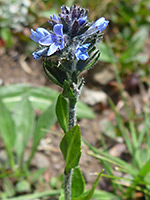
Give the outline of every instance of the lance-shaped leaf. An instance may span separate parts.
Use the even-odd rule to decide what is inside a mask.
[[[55,123],[56,119],[55,109],[56,103],[53,103],[53,104],[49,106],[47,110],[38,118],[34,131],[33,138],[33,142],[32,151],[28,161],[28,165],[29,164],[36,151],[37,147],[38,146],[40,141],[47,133],[47,132],[54,123]]]
[[[14,112],[13,118],[16,125],[16,133],[15,148],[15,152],[16,150],[17,158],[20,165],[23,159],[23,155],[28,141],[31,136],[33,130],[34,124],[34,112],[30,102],[27,97],[24,97],[16,106]]]
[[[104,170],[102,170],[98,175],[91,189],[91,190],[88,191],[84,193],[79,197],[77,198],[73,198],[73,200],[91,200],[91,199],[98,184],[100,177],[102,174]]]
[[[12,157],[12,151],[13,149],[16,136],[15,131],[15,125],[10,112],[9,112],[5,106],[0,99],[0,134],[5,145],[9,156]]]
[[[72,168],[74,168],[78,166],[78,165],[81,154],[81,134],[79,125],[76,125],[65,134],[60,144],[60,148],[63,154],[64,158],[66,162],[66,165],[65,170],[67,174]]]
[[[57,100],[56,109],[56,113],[58,121],[61,127],[64,131],[65,133],[69,130],[68,129],[69,113],[68,102],[66,98],[65,98],[60,94]]]
[[[80,195],[84,193],[85,187],[85,181],[81,171],[79,167],[77,167],[73,170],[72,185],[72,198],[76,198],[80,196]]]

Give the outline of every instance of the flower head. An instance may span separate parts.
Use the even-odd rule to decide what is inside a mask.
[[[39,44],[39,49],[32,54],[34,59],[39,59],[40,57],[44,57],[44,61],[43,63],[45,68],[49,73],[52,81],[59,84],[63,84],[64,80],[72,79],[72,76],[76,80],[75,76],[79,75],[83,70],[88,69],[97,61],[100,54],[99,50],[97,49],[96,45],[102,38],[102,33],[109,23],[110,22],[103,17],[99,18],[96,22],[89,22],[87,18],[88,10],[76,5],[69,7],[63,5],[61,8],[61,12],[57,15],[53,14],[50,18],[49,24],[50,26],[50,31],[40,27],[35,30],[31,29],[31,39]],[[52,58],[53,54],[57,56],[58,60]]]
[[[38,51],[33,53],[34,59],[38,59],[39,58],[43,55],[45,55],[49,56],[53,54],[58,50],[60,50],[64,48],[63,28],[63,25],[61,24],[56,24],[55,26],[54,24],[53,31],[55,33],[51,33],[46,30],[47,29],[41,28],[36,29],[36,32],[31,29],[32,35],[31,34],[31,39],[38,43],[44,47],[48,47],[43,49],[43,48]]]

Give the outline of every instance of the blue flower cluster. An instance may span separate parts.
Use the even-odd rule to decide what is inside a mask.
[[[92,46],[93,40],[92,38],[98,38],[98,35],[101,36],[101,32],[106,28],[109,22],[107,19],[106,21],[104,17],[99,18],[95,23],[91,23],[87,21],[87,17],[88,11],[78,6],[75,5],[70,7],[64,6],[61,7],[61,14],[60,12],[58,17],[54,13],[52,17],[51,15],[49,23],[52,28],[52,30],[47,30],[43,28],[40,27],[35,30],[31,29],[32,36],[31,34],[31,39],[39,44],[39,48],[37,51],[33,52],[33,57],[34,59],[38,59],[42,56],[44,57],[48,57],[52,56],[56,54],[60,55],[61,54],[68,58],[69,59],[78,61],[81,60],[85,61],[89,58],[88,49],[89,51]]]

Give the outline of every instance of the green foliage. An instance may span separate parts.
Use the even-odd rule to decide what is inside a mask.
[[[45,111],[57,98],[59,94],[58,92],[50,88],[44,87],[33,87],[29,85],[25,84],[15,84],[11,85],[5,86],[0,87],[0,100],[1,98],[7,108],[11,111],[15,108],[15,107],[22,99],[25,95],[28,96],[28,100],[29,100],[32,106],[35,110],[37,109],[43,111]],[[80,101],[78,102],[77,113],[77,117],[80,118],[86,118],[90,119],[94,118],[94,112],[86,105]],[[84,110],[86,107],[86,113],[85,110]]]
[[[68,130],[69,112],[68,101],[60,94],[57,100],[56,109],[56,113],[58,121],[61,127],[64,131],[66,133]]]
[[[4,200],[34,200],[39,198],[43,198],[47,196],[56,196],[60,194],[60,191],[56,190],[52,191],[54,190],[48,190],[48,191],[33,193],[34,194],[21,195],[17,197],[11,198],[5,198],[5,197],[1,199]]]
[[[72,185],[72,197],[76,198],[83,194],[84,193],[85,187],[85,181],[81,171],[79,167],[75,167],[77,168],[74,168],[73,172]]]
[[[13,118],[15,125],[15,133],[16,137],[15,140],[15,144],[14,148],[16,151],[17,156],[18,160],[18,164],[21,165],[23,161],[22,160],[24,156],[24,152],[26,148],[27,143],[33,132],[35,119],[34,112],[30,102],[26,96],[15,106],[13,113]]]
[[[93,184],[93,185],[91,189],[91,190],[88,191],[84,193],[77,198],[74,198],[74,200],[90,200],[91,199],[93,195],[97,185],[99,181],[100,177],[102,174],[104,170],[102,170],[98,175],[94,183]]]
[[[11,116],[11,114],[2,102],[0,99],[0,114],[1,112],[0,117],[0,133],[3,140],[5,144],[6,150],[8,154],[8,158],[9,156],[11,166],[13,167],[14,163],[14,158],[12,152],[14,145],[16,136],[15,131],[15,125],[13,120]]]
[[[22,84],[17,84],[13,85],[5,86],[0,87],[0,135],[5,145],[7,151],[10,164],[13,169],[15,166],[15,158],[13,152],[15,152],[17,157],[17,163],[20,169],[23,169],[25,164],[24,159],[24,153],[26,149],[27,144],[30,138],[33,136],[33,142],[30,156],[27,163],[29,164],[35,153],[39,144],[40,140],[45,136],[52,125],[56,122],[56,118],[55,109],[56,104],[55,102],[58,96],[58,92],[55,91],[49,88],[44,87],[40,87],[36,88],[28,85]],[[59,96],[59,106],[58,103],[56,108],[59,121],[64,126],[64,130],[67,132],[68,117],[67,104],[65,97]],[[81,118],[85,117],[89,118],[93,118],[94,116],[93,112],[84,104],[80,102],[78,108],[78,116]],[[35,108],[44,112],[39,116],[37,120],[35,120],[34,112]],[[86,106],[86,113],[84,113],[84,109]],[[64,113],[61,112],[63,107]]]
[[[78,165],[79,160],[81,155],[81,136],[80,129],[79,125],[76,125],[65,134],[60,144],[60,148],[64,157],[66,163],[65,170],[66,173],[70,172],[71,169],[77,167]]]
[[[54,102],[53,104],[49,106],[47,110],[39,117],[35,126],[34,132],[33,135],[33,144],[31,154],[29,158],[28,163],[29,164],[35,153],[39,144],[41,139],[47,134],[47,130],[51,129],[50,128],[56,121],[55,108],[56,104]]]
[[[2,38],[5,42],[6,43],[6,47],[8,47],[8,48],[12,46],[13,44],[13,38],[11,32],[9,28],[6,27],[2,29],[1,32],[1,36]]]
[[[103,176],[111,179],[113,188],[114,190],[114,194],[117,195],[117,191],[121,192],[120,194],[120,198],[127,199],[133,199],[137,191],[141,192],[146,199],[150,198],[149,188],[150,188],[150,158],[149,129],[149,115],[146,110],[145,117],[142,123],[144,123],[143,129],[139,131],[138,127],[138,123],[133,122],[134,118],[133,117],[129,120],[128,125],[124,123],[121,117],[117,111],[112,101],[110,101],[112,107],[116,116],[117,123],[116,127],[123,138],[127,148],[129,155],[131,159],[130,163],[121,159],[122,158],[118,158],[111,156],[107,150],[105,142],[103,138],[103,142],[105,149],[105,151],[93,147],[85,141],[84,142],[91,150],[90,154],[100,160],[105,167],[107,173],[102,175]],[[122,174],[122,176],[117,176],[116,174],[116,170]],[[128,186],[124,188],[124,184]],[[127,113],[130,114],[131,110]],[[116,169],[114,169],[114,165]]]
[[[100,190],[96,190],[93,195],[93,199],[96,200],[121,200],[119,196],[117,195],[115,195],[112,193]]]
[[[30,192],[31,190],[31,186],[29,182],[25,180],[21,180],[16,184],[16,188],[17,192],[21,193],[24,192]]]

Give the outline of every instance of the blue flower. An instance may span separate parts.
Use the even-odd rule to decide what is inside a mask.
[[[83,17],[80,17],[78,20],[80,26],[81,26],[86,22],[87,18],[87,16]]]
[[[42,56],[46,56],[47,52],[47,48],[42,48],[44,49],[41,49],[32,53],[33,57],[35,60],[40,58]]]
[[[33,53],[34,59],[38,59],[41,56],[46,54],[48,56],[49,56],[55,53],[55,52],[64,48],[63,28],[63,25],[61,24],[56,24],[53,28],[53,30],[54,34],[49,32],[45,29],[43,28],[39,28],[34,31],[31,28],[32,36],[31,34],[31,39],[43,46],[48,48],[45,49],[42,49],[38,51]],[[47,50],[47,53],[46,52]]]
[[[96,26],[96,31],[102,32],[107,26],[109,22],[107,19],[106,21],[104,17],[102,17],[98,19],[91,27],[91,28],[95,28]]]
[[[35,32],[32,28],[31,31],[32,35],[30,37],[32,40],[38,43],[39,43],[39,40],[44,37],[50,34],[46,29],[40,27],[36,29],[36,30]]]
[[[85,33],[84,35],[88,36],[94,34],[99,31],[100,34],[107,26],[109,22],[107,19],[106,21],[104,17],[102,17],[100,18],[90,27],[89,28]]]
[[[59,21],[59,19],[61,18],[57,17],[54,13],[52,18],[52,16],[50,16],[51,20],[54,20]]]
[[[90,45],[91,44],[85,44],[83,45],[78,47],[75,54],[76,55],[76,59],[79,60],[79,59],[84,60],[86,60],[89,56],[86,50],[87,50]]]

